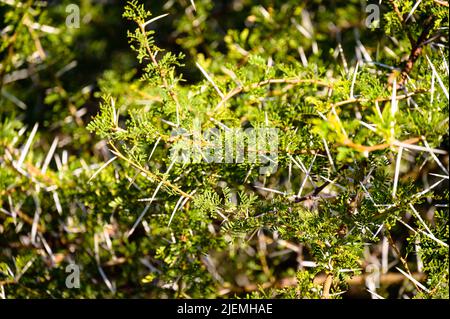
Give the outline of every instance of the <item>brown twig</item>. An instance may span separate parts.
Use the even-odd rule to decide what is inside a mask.
[[[28,19],[25,19],[24,21],[24,25],[26,25],[31,36],[33,40],[37,51],[41,60],[45,60],[47,56],[44,49],[43,48],[38,35],[36,34],[32,28],[31,23]]]
[[[422,53],[423,48],[427,43],[429,36],[434,24],[435,18],[433,15],[430,15],[423,24],[423,28],[422,32],[419,36],[415,42],[409,30],[405,29],[409,40],[411,45],[411,51],[409,57],[404,66],[400,74],[400,79],[397,85],[400,87],[404,84],[409,74],[412,70],[416,61]],[[396,0],[389,0],[402,26],[404,26],[405,22],[406,22],[401,13],[395,1]],[[448,2],[436,0],[433,1],[436,3],[448,7]],[[396,71],[392,72],[389,78],[391,82],[391,79],[396,78]]]
[[[19,283],[15,280],[3,280],[5,281],[0,281],[0,286],[7,285],[15,284]]]
[[[392,146],[395,145],[395,141],[394,143],[385,143],[379,144],[372,146],[367,146],[355,143],[349,139],[346,139],[342,144],[345,146],[349,147],[361,152],[369,152],[386,149],[387,148]],[[406,144],[414,144],[421,140],[421,138],[415,137],[417,138],[413,138],[402,141],[401,143]]]
[[[430,33],[433,27],[435,19],[433,16],[429,16],[424,23],[424,28],[422,32],[418,38],[417,41],[413,42],[411,41],[412,48],[409,57],[404,66],[401,72],[401,78],[398,84],[401,86],[407,78],[407,77],[412,70],[416,61],[422,53],[424,46],[428,39]]]
[[[403,23],[404,21],[403,17],[395,1],[396,0],[389,0],[389,1],[391,4],[400,22]]]
[[[330,272],[329,274],[327,274],[326,278],[323,284],[322,300],[323,299],[329,299],[330,297],[330,290],[333,280],[333,276]]]
[[[449,5],[448,1],[434,0],[435,3],[446,7],[449,7]]]

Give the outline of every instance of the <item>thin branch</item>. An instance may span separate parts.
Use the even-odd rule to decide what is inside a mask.
[[[446,7],[449,7],[449,5],[448,1],[434,0],[435,3]]]
[[[333,277],[331,273],[328,273],[323,285],[322,299],[329,299],[330,297],[330,289],[333,281]]]
[[[428,39],[430,32],[432,31],[435,19],[431,14],[424,23],[423,30],[417,40],[413,43],[410,38],[412,47],[411,52],[408,59],[405,64],[401,72],[401,78],[398,84],[399,86],[403,85],[409,74],[413,68],[415,63],[422,53],[424,45]]]
[[[393,249],[397,255],[403,266],[410,277],[413,278],[413,277],[410,270],[406,260],[403,258],[399,250],[394,242],[392,237],[389,231],[386,229],[385,233],[386,233],[389,244]],[[421,291],[421,290],[414,280],[412,281],[417,291]]]
[[[193,197],[180,189],[180,188],[174,185],[168,181],[149,171],[140,165],[141,164],[136,163],[129,159],[125,156],[115,147],[113,143],[109,142],[110,146],[115,150],[110,151],[120,158],[124,160],[132,166],[139,170],[148,176],[152,179],[157,181],[162,182],[162,184],[172,189],[183,196],[192,199]]]
[[[333,86],[329,83],[324,81],[313,79],[304,79],[292,78],[290,79],[270,79],[255,83],[254,83],[247,87],[238,87],[234,89],[227,93],[217,105],[214,110],[218,110],[222,106],[229,100],[238,94],[262,87],[267,85],[274,84],[288,84],[292,85],[307,84],[313,84],[328,87]]]
[[[332,106],[336,107],[348,104],[355,103],[360,103],[375,102],[375,103],[391,101],[392,100],[392,96],[388,96],[390,97],[383,97],[373,100],[365,98],[353,98],[338,102],[331,105]],[[394,98],[397,100],[401,100],[406,99],[418,94],[424,93],[428,93],[430,91],[423,89],[419,89],[415,91],[407,94],[402,95],[398,95]]]
[[[162,79],[164,88],[165,88],[175,103],[176,107],[177,125],[179,125],[179,116],[180,104],[177,96],[175,92],[170,86],[166,78],[166,74],[157,61],[155,56],[150,47],[149,42],[147,37],[147,33],[145,29],[146,23],[144,22],[138,22],[138,25],[145,39],[144,46],[145,44],[145,49],[146,49],[152,62],[157,69]]]
[[[372,146],[367,146],[355,143],[349,139],[346,139],[342,144],[349,147],[361,152],[369,152],[386,149],[396,144],[397,140],[391,143],[385,143],[379,144]],[[406,144],[412,144],[416,143],[422,139],[420,138],[410,138],[412,139],[405,140],[399,143]]]

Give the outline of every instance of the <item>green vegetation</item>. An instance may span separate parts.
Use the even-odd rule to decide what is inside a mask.
[[[360,1],[235,0],[155,1],[80,1],[80,27],[71,26],[71,1],[28,1],[0,0],[0,139],[0,296],[8,298],[367,298],[449,298],[448,203],[448,1],[384,1],[380,6]],[[69,287],[67,266],[75,264],[79,271],[79,287]],[[239,140],[245,146],[245,156],[239,159]],[[379,24],[368,21],[379,9]],[[270,132],[255,139],[249,132]],[[223,144],[224,155],[211,149]]]

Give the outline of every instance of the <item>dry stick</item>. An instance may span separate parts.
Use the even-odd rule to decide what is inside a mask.
[[[322,299],[329,299],[330,295],[330,290],[333,280],[333,276],[330,272],[327,276],[323,285]]]
[[[440,5],[447,7],[449,7],[449,5],[448,1],[434,0],[434,2]]]
[[[408,274],[412,277],[412,274],[406,261],[402,256],[400,252],[394,242],[389,231],[387,229],[386,231],[388,241],[390,245],[396,253],[404,267]],[[412,282],[415,287],[417,291],[422,291],[422,288],[421,290],[413,280]]]
[[[140,29],[146,40],[145,41],[145,47],[150,57],[152,62],[158,70],[163,82],[163,85],[171,97],[174,101],[176,105],[177,126],[178,124],[179,126],[179,114],[180,106],[178,98],[175,92],[172,90],[167,81],[165,72],[163,72],[163,70],[157,61],[149,45],[147,37],[147,34],[145,30],[145,23],[141,22],[138,23]]]

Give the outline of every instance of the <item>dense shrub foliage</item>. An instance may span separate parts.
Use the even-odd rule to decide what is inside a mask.
[[[201,298],[343,298],[448,298],[448,75],[448,2],[435,0],[366,2],[362,1],[233,0],[121,1],[32,1],[0,0],[0,296],[6,298]],[[270,132],[255,137],[247,132]]]

